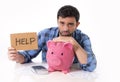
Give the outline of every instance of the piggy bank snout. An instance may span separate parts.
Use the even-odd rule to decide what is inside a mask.
[[[59,66],[63,63],[62,62],[59,58],[54,58],[52,60],[51,59],[52,65]]]

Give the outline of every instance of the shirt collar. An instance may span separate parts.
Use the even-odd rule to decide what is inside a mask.
[[[55,36],[58,37],[59,35],[59,31],[58,26],[56,32]]]

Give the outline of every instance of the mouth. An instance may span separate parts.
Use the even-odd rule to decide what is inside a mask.
[[[63,36],[71,36],[72,34],[71,33],[67,31],[60,32],[60,35]]]

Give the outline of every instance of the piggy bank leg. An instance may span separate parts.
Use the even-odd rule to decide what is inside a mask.
[[[51,66],[50,68],[49,66],[48,71],[51,72],[55,71]]]
[[[66,74],[70,71],[69,69],[67,70],[62,70],[63,73]]]

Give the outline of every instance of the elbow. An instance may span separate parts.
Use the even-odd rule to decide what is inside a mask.
[[[93,72],[96,69],[96,64],[93,65],[91,66],[89,66],[85,69],[85,71]],[[83,70],[84,70],[84,69]]]
[[[90,72],[93,72],[96,68],[96,64],[91,66],[87,65],[82,67],[82,70]]]
[[[95,57],[94,58],[90,58],[87,64],[85,69],[82,69],[86,71],[92,72],[96,69],[97,65],[97,61]],[[91,61],[90,62],[90,60],[91,60]]]
[[[82,70],[90,72],[92,72],[96,69],[97,65],[97,62],[93,62],[95,63],[89,63],[85,65],[83,65],[81,66]]]

